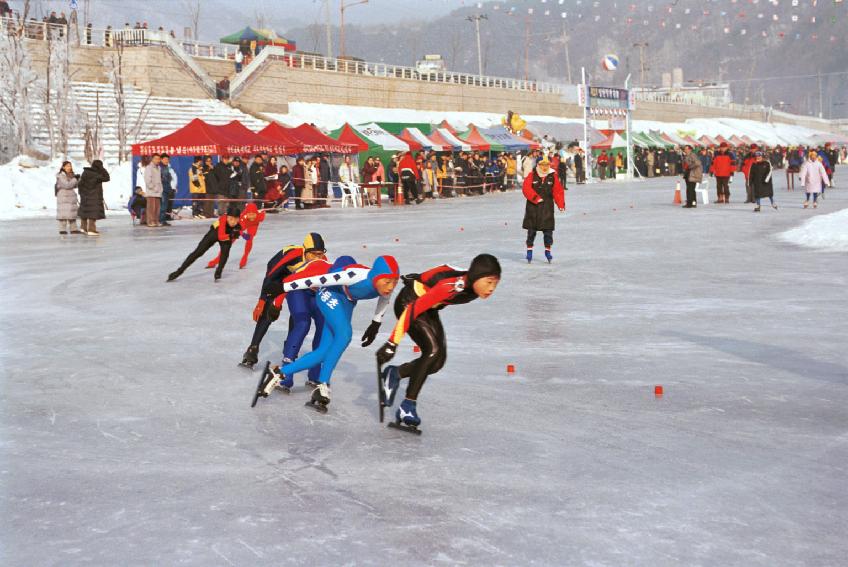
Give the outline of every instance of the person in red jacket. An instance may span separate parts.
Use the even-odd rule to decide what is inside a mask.
[[[756,160],[755,155],[759,148],[756,144],[751,144],[749,152],[742,165],[742,172],[745,178],[746,190],[746,199],[745,203],[754,203],[753,187],[752,186],[749,179],[750,175],[750,168]]]
[[[551,249],[553,242],[553,232],[555,228],[554,203],[560,211],[565,211],[565,200],[563,187],[558,177],[550,166],[549,158],[544,156],[525,178],[523,184],[523,194],[527,200],[523,222],[523,228],[527,230],[527,249],[526,258],[528,263],[532,262],[534,244],[537,231],[541,230],[544,236],[545,256],[548,262],[552,261]]]
[[[207,232],[201,240],[194,251],[189,254],[179,268],[168,276],[167,281],[170,282],[175,280],[195,261],[217,243],[220,248],[220,261],[215,272],[214,277],[216,283],[221,277],[222,271],[226,264],[232,244],[241,236],[246,240],[251,240],[251,235],[247,232],[242,230],[239,220],[241,212],[236,205],[231,205],[228,209],[226,215],[222,216],[212,224]]]
[[[244,212],[240,215],[239,223],[243,230],[250,235],[250,239],[246,239],[244,252],[239,264],[240,269],[245,268],[250,253],[252,249],[254,238],[258,232],[259,224],[265,220],[265,210],[259,211],[253,202],[247,204]],[[216,267],[220,260],[220,253],[206,265],[208,269]]]
[[[418,205],[424,200],[420,198],[417,185],[419,177],[419,171],[414,157],[411,152],[406,152],[398,163],[398,172],[401,182],[405,202],[409,204],[414,200]]]
[[[403,336],[408,334],[421,350],[421,357],[398,366],[388,366],[381,370],[379,399],[382,407],[392,407],[401,379],[409,378],[405,398],[396,413],[396,424],[414,428],[420,425],[421,420],[417,413],[417,398],[427,378],[440,370],[446,362],[446,342],[445,333],[438,312],[448,306],[464,304],[479,298],[486,299],[493,294],[501,278],[501,267],[497,259],[489,254],[481,254],[474,258],[467,272],[444,264],[420,274],[410,274],[403,276],[404,288],[397,296],[394,306],[397,322],[388,340],[375,354],[380,368],[392,359]]]
[[[711,165],[711,171],[714,175],[716,179],[717,203],[729,203],[730,192],[729,191],[729,180],[733,175],[735,167],[731,158],[728,152],[728,145],[725,143],[721,143],[718,152],[715,156]]]

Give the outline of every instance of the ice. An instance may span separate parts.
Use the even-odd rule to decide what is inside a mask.
[[[817,216],[806,221],[800,226],[787,231],[778,235],[781,240],[803,246],[831,251],[844,252],[848,251],[848,209],[844,209],[837,212],[825,215]],[[820,205],[827,210],[828,200],[821,200]],[[825,194],[828,198],[835,193],[831,191]]]
[[[746,566],[843,565],[848,554],[848,359],[846,341],[848,255],[817,252],[777,240],[777,234],[848,206],[847,193],[834,188],[818,211],[800,209],[801,195],[775,187],[780,209],[755,214],[740,202],[741,178],[731,186],[733,203],[682,210],[672,205],[674,178],[573,187],[567,194],[568,214],[557,216],[553,264],[524,262],[523,200],[519,193],[453,200],[400,209],[338,209],[270,216],[259,231],[248,268],[237,270],[240,242],[218,285],[200,261],[173,284],[164,280],[198,241],[209,222],[181,221],[159,232],[131,226],[127,216],[98,222],[101,238],[60,238],[52,219],[0,222],[0,528],[0,563],[7,565],[436,565]],[[378,425],[373,351],[357,346],[374,307],[367,301],[354,314],[355,339],[336,372],[329,415],[304,408],[303,374],[293,395],[274,394],[251,411],[249,404],[258,375],[237,367],[252,332],[251,316],[266,260],[281,246],[300,241],[308,230],[323,233],[332,257],[346,253],[367,264],[379,253],[395,254],[404,273],[446,262],[465,266],[477,252],[495,253],[504,265],[503,281],[494,297],[442,311],[449,342],[447,366],[425,384],[418,404],[424,432],[419,438]],[[275,323],[261,348],[260,360],[279,359],[285,319]],[[400,343],[398,362],[413,357],[410,340]],[[655,384],[664,385],[664,398],[653,397]]]

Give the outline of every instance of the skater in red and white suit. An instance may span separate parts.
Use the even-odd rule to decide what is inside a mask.
[[[250,239],[246,240],[243,254],[239,264],[240,269],[245,268],[253,245],[253,239],[258,232],[259,224],[265,220],[266,214],[264,210],[259,211],[254,203],[248,203],[240,217],[239,223],[245,232],[250,235]],[[212,268],[216,267],[220,259],[220,254],[207,264],[207,268]]]
[[[486,299],[493,294],[500,280],[501,268],[497,259],[488,253],[476,256],[467,271],[457,269],[447,265],[438,266],[421,274],[409,274],[403,277],[404,288],[397,296],[394,307],[397,323],[389,339],[377,352],[377,360],[381,366],[392,359],[403,336],[408,333],[421,350],[421,356],[416,360],[397,366],[388,366],[382,371],[380,399],[384,407],[392,407],[401,378],[409,378],[405,399],[396,413],[396,420],[408,426],[417,427],[421,421],[417,413],[417,397],[427,377],[439,371],[446,362],[446,344],[444,331],[438,312],[446,306],[468,303],[478,298]]]

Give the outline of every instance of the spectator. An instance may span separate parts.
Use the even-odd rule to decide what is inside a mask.
[[[214,173],[214,166],[212,156],[204,156],[201,171],[204,180],[204,184],[206,192],[202,201],[202,213],[204,217],[211,218],[215,216],[215,199],[219,192],[218,191],[217,179]]]
[[[813,208],[817,208],[817,201],[819,193],[822,192],[823,187],[829,183],[829,179],[827,173],[823,164],[815,150],[810,150],[808,156],[808,160],[805,161],[801,168],[799,176],[801,182],[804,186],[806,197],[803,206],[808,209],[810,196],[812,193],[813,199]]]
[[[264,158],[260,155],[256,155],[253,162],[249,168],[249,185],[253,199],[263,199],[267,191],[267,186],[265,178]],[[273,174],[276,175],[276,170]]]
[[[13,12],[6,0],[0,0],[0,17],[12,17]]]
[[[597,159],[597,170],[601,181],[605,180],[609,163],[609,158],[606,152],[606,150],[602,150],[600,154]]]
[[[93,32],[91,23],[88,23],[85,28],[84,36],[85,38],[85,44],[87,45],[91,45],[92,43],[92,32]]]
[[[576,184],[585,184],[586,180],[586,168],[587,166],[585,152],[581,147],[577,146],[574,158],[575,174]]]
[[[794,191],[795,174],[799,173],[804,163],[804,156],[802,150],[793,148],[788,151],[787,158],[787,167],[786,172],[787,190]]]
[[[304,209],[303,194],[306,184],[307,170],[304,158],[302,157],[297,157],[295,165],[292,170],[292,183],[294,187],[295,195],[295,209],[298,210]]]
[[[729,191],[729,181],[734,172],[734,166],[728,151],[728,145],[725,143],[721,143],[718,154],[714,158],[711,165],[712,171],[716,179],[717,203],[729,203],[730,192]]]
[[[773,169],[771,163],[765,159],[763,152],[759,150],[753,153],[755,160],[751,167],[749,172],[753,195],[756,203],[754,212],[760,212],[761,208],[761,199],[768,198],[774,210],[778,208],[774,201],[773,191],[772,176]]]
[[[422,180],[422,185],[424,197],[432,199],[438,196],[438,187],[435,172],[433,169],[433,162],[428,160],[424,165],[421,176]]]
[[[146,200],[141,186],[136,186],[133,194],[129,201],[128,205],[132,218],[140,220],[140,224],[145,225],[146,221],[143,215],[145,214]]]
[[[69,234],[81,234],[81,231],[77,229],[76,221],[79,207],[76,189],[78,185],[80,176],[73,173],[71,161],[64,161],[56,177],[56,181],[54,191],[57,202],[57,219],[59,223],[59,233],[62,235]]]
[[[703,172],[701,168],[701,163],[697,155],[694,154],[690,145],[684,146],[684,157],[682,165],[683,171],[683,175],[686,185],[686,202],[683,208],[695,208],[697,205],[695,188],[697,184],[701,182],[703,177]]]
[[[229,189],[230,177],[232,173],[232,156],[223,156],[213,168],[212,175],[214,178],[214,183],[216,199],[216,211],[215,216],[219,217],[225,215],[229,205]],[[209,180],[207,177],[207,194],[210,190],[208,184]]]
[[[397,166],[400,178],[400,182],[402,186],[403,197],[406,204],[410,204],[413,200],[419,205],[422,201],[418,193],[417,183],[419,176],[414,157],[411,152],[406,152],[400,159]]]
[[[264,204],[263,208],[272,208],[282,203],[283,196],[279,179],[279,172],[277,164],[277,158],[273,155],[263,167],[263,172],[266,188],[264,195],[261,196]],[[275,209],[273,212],[277,212]]]
[[[146,223],[149,228],[161,226],[160,219],[161,202],[163,193],[162,178],[160,163],[161,159],[159,155],[153,155],[151,162],[144,168],[144,174],[146,205]]]
[[[294,187],[292,181],[292,176],[287,165],[283,164],[280,168],[278,176],[281,194],[280,199],[275,202],[278,207],[282,204],[285,208],[289,208],[289,198],[294,197]]]
[[[365,186],[365,191],[370,205],[375,205],[381,208],[381,190],[380,181],[378,181],[378,160],[373,156],[369,156],[362,170],[361,178]]]
[[[331,180],[331,170],[329,162],[326,155],[322,154],[320,158],[316,158],[316,167],[318,176],[317,195],[320,200],[317,204],[319,208],[329,208],[329,184]]]
[[[78,214],[82,221],[82,232],[90,236],[99,236],[96,226],[96,220],[105,219],[104,201],[102,184],[110,180],[109,174],[104,168],[101,160],[94,160],[90,167],[85,167],[79,181],[78,187],[80,198],[80,203]]]
[[[203,170],[203,160],[202,156],[195,156],[193,162],[188,171],[189,183],[189,190],[192,196],[192,212],[193,218],[205,219],[206,217],[202,209],[206,193],[205,176]]]
[[[237,50],[235,54],[235,72],[240,73],[243,67],[244,55],[241,50]]]
[[[507,188],[511,189],[515,188],[515,184],[517,171],[517,163],[515,157],[511,154],[507,154],[505,159],[506,163],[506,184]]]
[[[227,195],[230,200],[232,205],[238,206],[239,203],[235,202],[240,200],[246,197],[245,179],[246,169],[243,165],[241,157],[235,156],[230,165],[230,171],[228,181],[228,188]]]
[[[651,178],[656,175],[656,155],[654,149],[648,149],[646,158],[647,170],[647,177]]]
[[[112,27],[113,26],[109,25],[104,32],[104,45],[107,47],[112,47],[113,43],[112,38],[113,32]]]
[[[319,182],[318,161],[318,157],[313,157],[308,160],[306,164],[306,180],[303,195],[304,207],[309,209],[316,208],[316,204],[317,190]]]
[[[163,226],[170,226],[167,220],[172,217],[173,204],[177,189],[177,177],[175,172],[170,166],[170,160],[168,154],[164,153],[160,155],[160,171],[163,189],[159,223]]]
[[[339,167],[339,171],[338,173],[340,182],[344,184],[348,184],[352,183],[356,184],[360,184],[360,177],[359,172],[352,164],[351,156],[345,154],[343,164]]]

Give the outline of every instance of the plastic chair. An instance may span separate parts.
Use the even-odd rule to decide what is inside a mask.
[[[342,200],[341,205],[343,208],[349,206],[356,208],[360,205],[357,203],[358,197],[358,187],[354,184],[345,184],[339,183],[342,193]]]
[[[695,190],[696,194],[696,200],[699,196],[701,199],[703,204],[709,204],[709,180],[706,179],[698,183]]]

